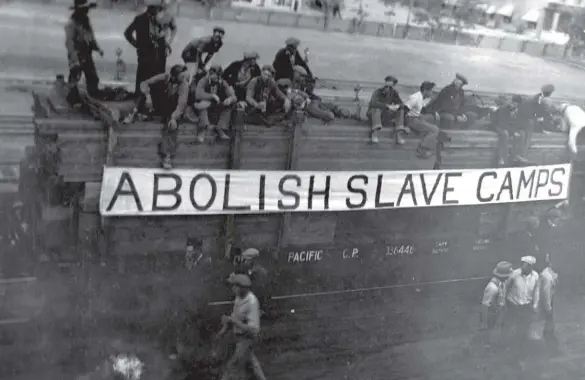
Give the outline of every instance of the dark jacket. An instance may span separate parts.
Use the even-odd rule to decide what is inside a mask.
[[[166,41],[165,36],[167,28],[176,28],[174,22],[156,24],[156,33],[151,36],[151,18],[145,11],[144,13],[137,15],[126,29],[124,35],[128,42],[137,49],[137,54],[149,54],[157,49],[166,47]]]
[[[510,131],[514,129],[513,127],[515,122],[515,114],[509,104],[505,104],[492,113],[491,118],[491,129],[495,131],[500,130]]]
[[[310,77],[313,76],[307,64],[301,56],[299,52],[295,50],[294,65],[291,61],[290,52],[285,48],[283,48],[278,51],[276,55],[273,63],[273,67],[275,70],[275,79],[287,78],[292,81],[293,77],[293,66],[298,65],[304,68],[307,72]]]
[[[76,19],[71,18],[65,27],[65,41],[68,57],[69,66],[70,68],[81,64],[91,58],[92,52],[99,50],[91,24],[84,25]]]
[[[457,88],[454,84],[450,84],[441,90],[434,101],[427,107],[427,112],[449,113],[458,116],[464,113],[463,107],[465,102],[463,89]]]
[[[244,101],[246,96],[246,90],[247,86],[251,79],[260,76],[261,72],[260,68],[258,64],[254,64],[250,69],[249,76],[246,80],[239,82],[238,80],[238,76],[242,67],[244,60],[240,60],[232,62],[225,70],[223,74],[223,78],[228,84],[234,88],[237,97],[239,101]]]
[[[161,73],[141,83],[140,87],[142,94],[150,94],[151,88],[160,84],[164,84],[165,94],[169,99],[173,99],[173,103],[177,102],[174,110],[168,110],[172,113],[168,116],[172,119],[177,120],[181,118],[187,105],[189,92],[189,85],[186,77],[178,83],[172,83],[170,80],[170,73]]]
[[[385,87],[383,87],[375,90],[372,95],[369,104],[368,110],[375,109],[385,109],[389,105],[403,105],[403,102],[400,97],[397,91],[393,89],[387,92]]]
[[[260,102],[268,102],[271,96],[274,96],[283,101],[287,99],[285,94],[278,88],[275,81],[271,79],[266,81],[259,77],[254,77],[249,83],[247,87],[246,97],[246,101],[255,108]]]
[[[222,79],[216,83],[211,83],[208,77],[204,77],[197,83],[195,96],[197,101],[206,100],[212,100],[214,94],[218,96],[222,102],[228,98],[235,98],[235,94],[233,89],[226,81]]]
[[[540,118],[543,118],[545,123],[550,122],[552,118],[551,114],[547,111],[545,107],[541,104],[542,94],[538,94],[523,100],[518,110],[518,120],[521,125],[526,122],[535,121]]]
[[[199,62],[199,67],[203,68],[211,59],[213,55],[219,51],[223,45],[223,41],[217,41],[213,40],[213,36],[203,37],[204,38],[195,39],[189,42],[184,49],[181,56],[185,63]],[[203,59],[203,53],[207,54]]]

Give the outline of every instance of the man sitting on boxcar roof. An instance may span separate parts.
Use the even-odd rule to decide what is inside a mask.
[[[248,83],[254,78],[260,76],[261,72],[260,67],[257,62],[259,57],[258,53],[254,51],[245,52],[242,60],[235,61],[229,64],[223,73],[223,78],[228,84],[234,88],[237,99],[240,104],[245,107],[246,101],[246,91]]]
[[[275,57],[273,64],[275,71],[275,79],[287,78],[293,81],[294,66],[300,66],[304,68],[309,76],[313,76],[311,71],[308,66],[307,62],[302,58],[298,50],[301,41],[296,38],[292,37],[285,41],[286,46],[278,51]]]
[[[302,66],[296,65],[293,69],[294,71],[292,85],[293,91],[300,91],[308,97],[308,101],[305,107],[305,111],[308,116],[322,121],[325,123],[331,123],[335,118],[334,113],[322,106],[321,98],[313,93],[313,86],[311,86],[313,79],[308,74],[308,73]]]
[[[270,118],[266,117],[276,114],[278,110],[275,107],[276,103],[271,101],[271,96],[283,102],[284,114],[288,113],[291,107],[291,101],[278,87],[274,79],[274,68],[269,65],[264,65],[260,76],[251,79],[247,87],[246,101],[248,106],[247,109],[247,121],[253,124],[264,124],[270,126],[271,122]]]
[[[417,149],[417,156],[420,158],[428,158],[435,152],[439,130],[438,126],[433,123],[435,121],[433,115],[421,115],[422,109],[430,102],[433,90],[435,86],[434,82],[425,81],[421,85],[419,91],[411,95],[405,104],[408,107],[407,122],[408,127],[415,131],[419,132],[421,136],[421,141]]]
[[[374,91],[371,98],[367,115],[371,123],[371,139],[372,143],[379,143],[379,134],[383,127],[393,125],[396,127],[396,131],[395,136],[397,144],[405,144],[401,134],[405,131],[404,124],[404,113],[405,107],[395,87],[399,80],[392,76],[385,77],[385,83],[384,87],[379,88]]]
[[[465,96],[463,87],[468,84],[467,78],[460,74],[456,74],[455,78],[452,83],[444,87],[439,93],[437,97],[426,109],[428,113],[435,114],[439,116],[439,127],[442,129],[453,129],[461,126],[468,121],[468,117],[465,113],[464,107],[465,103]]]

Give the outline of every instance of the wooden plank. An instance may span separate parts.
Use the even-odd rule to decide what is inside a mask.
[[[101,182],[85,182],[84,196],[82,200],[82,211],[86,213],[99,213],[99,200],[101,188]]]

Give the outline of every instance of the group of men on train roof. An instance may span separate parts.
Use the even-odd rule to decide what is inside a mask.
[[[184,120],[198,123],[197,141],[204,142],[209,131],[222,140],[228,140],[232,111],[236,106],[245,109],[246,123],[268,125],[290,121],[291,110],[303,110],[308,116],[330,123],[337,117],[349,117],[352,113],[322,100],[314,92],[315,78],[298,48],[301,42],[293,37],[286,39],[284,47],[277,52],[272,65],[268,64],[259,67],[259,53],[252,51],[245,52],[242,59],[233,62],[224,69],[218,63],[209,65],[214,55],[222,48],[225,31],[222,27],[215,27],[211,36],[194,39],[182,51],[183,64],[175,64],[167,71],[167,61],[177,29],[176,20],[167,12],[164,0],[147,0],[145,11],[134,18],[123,34],[129,43],[136,48],[138,63],[136,78],[136,94],[138,99],[132,112],[124,119],[125,123],[147,119],[152,113],[164,118],[160,148],[161,163],[164,168],[172,168],[177,146],[178,124]],[[459,74],[433,98],[434,82],[424,81],[419,90],[403,102],[395,87],[399,81],[393,76],[386,76],[384,86],[374,91],[369,104],[367,117],[371,125],[371,143],[378,143],[382,128],[393,126],[396,144],[404,144],[403,135],[413,130],[422,137],[416,153],[421,158],[431,157],[436,149],[437,138],[441,129],[450,129],[473,124],[479,116],[466,106],[463,87],[469,83],[466,77]],[[514,140],[512,162],[527,164],[525,157],[537,120],[550,116],[549,107],[542,100],[554,93],[554,85],[544,85],[540,93],[526,99],[515,98],[502,104],[491,124],[492,129],[500,135],[500,150],[507,152],[509,139]],[[69,82],[71,90],[67,99],[72,103],[80,102],[77,85],[83,73],[86,77],[88,95],[99,96],[99,80],[92,55],[94,51],[104,55],[95,38],[88,16],[88,10],[96,6],[89,0],[74,0],[73,13],[66,27],[66,43],[70,67]]]

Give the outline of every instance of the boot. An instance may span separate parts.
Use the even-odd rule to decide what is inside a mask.
[[[433,154],[433,152],[429,150],[425,149],[421,147],[418,147],[416,153],[418,158],[422,159],[426,159],[430,158]]]
[[[136,119],[138,112],[136,108],[135,108],[123,119],[122,123],[128,125],[128,124],[132,124]]]
[[[396,144],[401,145],[403,145],[405,142],[403,136],[402,138],[403,132],[403,130],[397,130],[395,133],[395,138]]]
[[[169,170],[173,168],[173,165],[171,156],[167,154],[162,159],[161,166],[165,169]]]
[[[204,143],[206,139],[206,135],[207,129],[209,127],[199,127],[199,129],[197,133],[197,137],[196,138],[199,143]]]
[[[215,129],[217,136],[218,139],[222,141],[229,141],[230,139],[229,135],[221,128],[217,128],[217,126]]]
[[[530,162],[525,158],[519,155],[515,157],[514,156],[513,163],[517,165],[528,165]]]
[[[375,144],[379,143],[379,137],[380,129],[376,129],[371,132],[371,142]]]

